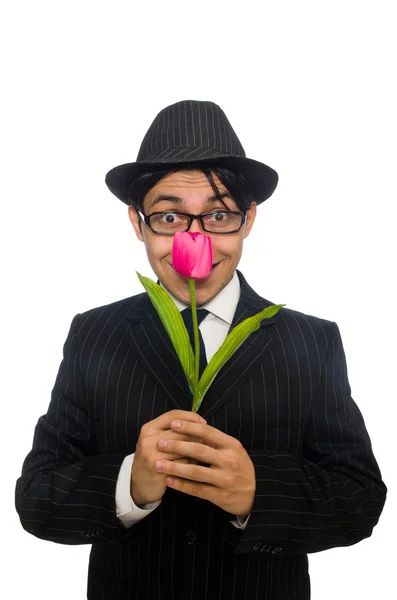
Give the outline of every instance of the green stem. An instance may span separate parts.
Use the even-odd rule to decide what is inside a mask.
[[[199,378],[200,356],[200,349],[199,338],[198,325],[196,305],[195,286],[195,280],[192,278],[188,278],[191,302],[192,318],[193,329],[194,335],[194,342],[195,368],[195,372],[194,387],[196,390],[198,383]]]

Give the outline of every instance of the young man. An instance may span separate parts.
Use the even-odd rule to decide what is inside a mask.
[[[351,396],[342,340],[336,323],[284,308],[248,337],[215,378],[197,414],[193,413],[183,371],[167,334],[146,292],[74,316],[47,414],[38,420],[33,447],[25,461],[16,492],[17,508],[24,528],[38,537],[65,544],[92,544],[88,580],[88,598],[159,600],[247,599],[308,600],[311,594],[307,554],[356,543],[371,535],[384,506],[386,491],[360,411]],[[207,278],[196,282],[197,305],[206,310],[199,328],[208,362],[235,325],[273,303],[257,295],[237,269],[245,240],[254,225],[257,207],[272,194],[277,184],[277,173],[267,166],[248,158],[222,109],[210,102],[183,101],[165,108],[155,119],[142,142],[137,161],[111,169],[106,180],[111,191],[125,203],[136,235],[145,245],[151,267],[180,310],[187,309],[190,299],[187,279],[177,273],[172,264],[173,235],[178,231],[196,231],[212,237],[214,267]]]

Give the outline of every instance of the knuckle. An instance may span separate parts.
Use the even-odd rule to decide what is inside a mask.
[[[195,443],[197,442],[193,443],[193,448],[194,454],[200,457],[204,456],[205,455],[207,450],[205,446],[200,443]]]
[[[139,442],[139,449],[143,456],[145,456],[149,455],[152,445],[152,441],[148,438],[142,438]]]
[[[192,485],[192,491],[194,495],[199,496],[200,496],[202,491],[202,487],[200,483],[194,482]]]
[[[224,474],[223,479],[223,486],[228,490],[233,487],[234,487],[234,478],[233,474],[229,473]]]
[[[242,447],[241,441],[236,438],[233,438],[233,441],[231,442],[231,446],[233,450],[240,451]]]
[[[227,463],[230,470],[235,471],[239,470],[240,464],[239,458],[233,455],[230,455],[227,460]]]
[[[198,478],[200,475],[201,468],[200,466],[196,464],[197,465],[193,465],[192,470],[192,474],[193,478]]]
[[[139,437],[140,438],[146,435],[147,431],[149,427],[149,425],[150,424],[146,423],[142,425],[140,430]]]
[[[169,412],[170,417],[172,415],[173,418],[186,418],[186,416],[191,414],[190,411],[187,411],[179,409],[174,409]]]

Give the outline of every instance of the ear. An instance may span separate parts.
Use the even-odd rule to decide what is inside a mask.
[[[257,204],[254,202],[252,202],[249,209],[247,211],[247,217],[245,227],[244,238],[248,237],[249,234],[251,230],[256,217],[257,211]]]
[[[134,228],[136,236],[137,236],[138,240],[142,241],[143,242],[144,241],[141,230],[141,218],[136,209],[132,205],[128,205],[128,212],[129,218]]]

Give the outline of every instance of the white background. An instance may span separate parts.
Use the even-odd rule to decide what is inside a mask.
[[[109,192],[103,180],[110,167],[135,160],[142,138],[157,113],[167,105],[185,99],[212,100],[222,106],[249,156],[276,168],[281,179],[275,194],[258,209],[258,216],[239,267],[253,288],[267,299],[305,313],[336,321],[342,334],[353,397],[361,409],[389,494],[385,509],[372,537],[350,548],[338,548],[309,556],[313,600],[395,598],[396,474],[394,451],[396,404],[395,250],[396,156],[396,21],[393,15],[394,1],[324,1],[224,2],[134,2],[81,0],[20,2],[3,3],[0,34],[2,59],[1,160],[2,328],[2,482],[1,495],[3,568],[1,597],[30,598],[56,599],[85,598],[89,546],[65,546],[39,540],[23,531],[14,508],[14,485],[31,445],[34,427],[40,415],[46,412],[70,324],[74,314],[142,292],[135,270],[153,277],[142,243],[137,242],[127,215],[127,207]]]

